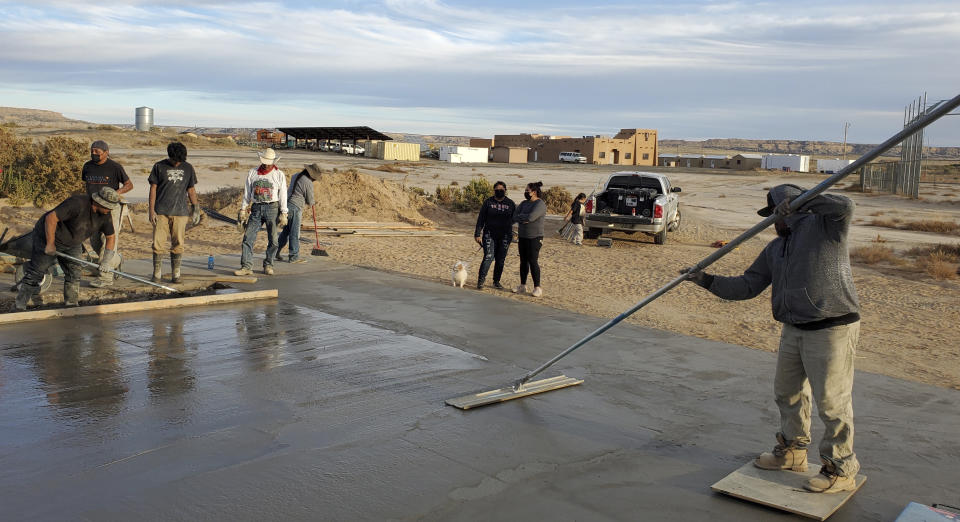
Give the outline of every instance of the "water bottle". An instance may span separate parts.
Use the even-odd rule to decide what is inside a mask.
[[[211,253],[208,257],[207,262],[207,267],[210,271],[214,269],[214,257]]]

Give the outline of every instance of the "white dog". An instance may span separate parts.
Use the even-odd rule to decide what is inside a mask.
[[[468,277],[467,268],[467,264],[462,261],[458,261],[453,267],[451,275],[452,277],[452,283],[454,287],[458,286],[462,289]]]

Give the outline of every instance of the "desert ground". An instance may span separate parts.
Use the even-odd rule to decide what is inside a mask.
[[[948,227],[944,233],[905,230],[904,224],[919,222],[960,223],[960,183],[923,183],[919,200],[842,190],[850,183],[844,181],[838,190],[858,204],[851,236],[851,251],[878,249],[891,254],[877,261],[869,256],[855,256],[854,275],[861,301],[863,322],[857,362],[859,369],[960,390],[960,284],[956,277],[957,255],[940,258],[941,270],[934,276],[919,253],[935,244],[952,251],[960,250],[960,236]],[[332,260],[450,285],[450,268],[459,259],[470,264],[470,287],[474,286],[481,256],[472,237],[475,214],[445,212],[409,189],[417,186],[430,194],[439,186],[464,185],[473,177],[506,181],[510,198],[520,199],[526,182],[543,181],[546,187],[563,186],[572,193],[589,192],[612,172],[631,168],[584,165],[446,164],[431,160],[405,164],[319,152],[281,150],[279,165],[288,175],[298,172],[304,164],[317,163],[324,167],[324,178],[316,183],[318,220],[428,223],[460,235],[444,237],[322,237]],[[558,309],[611,318],[674,278],[678,271],[711,254],[713,242],[731,239],[760,220],[755,213],[769,187],[788,182],[810,187],[825,178],[821,175],[666,168],[646,168],[668,174],[675,186],[681,187],[682,228],[660,247],[644,235],[617,235],[612,248],[601,248],[589,240],[579,248],[554,235],[545,239],[541,257],[544,294],[540,299],[489,288],[482,290],[506,299],[537,301]],[[775,352],[781,327],[770,314],[769,290],[751,302],[726,302],[691,284],[684,284],[627,320],[635,324]],[[146,217],[147,175],[152,164],[166,155],[163,146],[140,146],[113,146],[111,156],[124,165],[136,188],[125,196],[134,208],[135,233],[124,227],[120,250],[126,258],[149,258],[151,237]],[[191,149],[188,160],[197,168],[201,195],[225,187],[240,187],[247,170],[257,164],[256,154],[249,149]],[[238,253],[240,239],[235,227],[206,218],[201,225],[188,231],[187,255]],[[767,231],[718,262],[709,271],[725,275],[740,274],[774,235]],[[28,231],[43,210],[30,207],[12,207],[0,201],[0,224],[18,233]],[[516,248],[508,255],[503,284],[509,288],[519,283]],[[548,230],[558,230],[562,224],[560,216],[549,216]],[[237,202],[218,205],[224,214],[235,215]],[[303,244],[301,255],[320,264],[325,258],[309,256],[310,247]],[[257,247],[256,268],[266,244],[261,233]],[[284,263],[277,263],[278,273],[284,273]]]

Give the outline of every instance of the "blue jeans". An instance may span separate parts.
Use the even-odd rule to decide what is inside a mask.
[[[277,255],[284,248],[289,240],[289,254],[288,261],[294,261],[298,259],[299,255],[299,238],[301,226],[301,219],[303,210],[295,205],[288,205],[288,223],[279,234],[278,241]]]
[[[499,238],[494,238],[488,231],[484,230],[482,237],[482,244],[484,252],[484,257],[479,269],[478,280],[478,284],[482,284],[485,280],[491,264],[495,261],[493,279],[496,284],[500,281],[504,266],[504,262],[512,239],[512,234],[508,233]]]
[[[279,212],[279,205],[276,201],[272,203],[257,203],[252,205],[249,219],[246,228],[242,245],[241,268],[251,269],[252,265],[253,249],[261,224],[265,225],[268,238],[268,244],[264,266],[272,266],[277,250],[277,220]]]

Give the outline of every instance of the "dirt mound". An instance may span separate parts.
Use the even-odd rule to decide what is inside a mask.
[[[321,179],[314,181],[314,191],[317,202],[316,209],[318,221],[363,221],[402,222],[424,226],[433,226],[433,221],[422,215],[421,210],[429,212],[433,204],[395,182],[378,178],[351,169],[346,171],[324,171]],[[242,192],[237,192],[233,202],[220,208],[220,212],[229,216],[235,216],[239,207]],[[229,197],[227,190],[221,190],[215,200],[222,204],[224,196]],[[308,210],[304,216],[304,222],[311,221],[312,217]],[[202,202],[205,195],[201,195]]]

